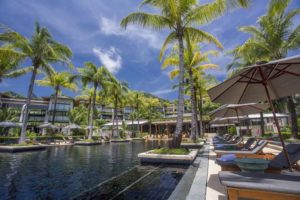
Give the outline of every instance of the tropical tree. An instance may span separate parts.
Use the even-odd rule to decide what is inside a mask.
[[[75,107],[71,110],[69,112],[69,117],[70,123],[71,123],[79,125],[87,125],[88,123],[88,109],[82,104],[78,105],[80,106]]]
[[[77,85],[75,81],[76,76],[73,75],[68,72],[59,72],[53,71],[53,72],[46,74],[46,76],[41,80],[37,80],[36,83],[41,86],[43,86],[52,87],[55,91],[54,102],[54,106],[52,116],[52,124],[54,124],[55,120],[56,111],[57,101],[58,95],[61,95],[63,87],[64,89],[68,89],[72,91],[76,91],[77,89]]]
[[[198,1],[194,0],[183,1],[181,0],[143,0],[140,6],[148,5],[154,7],[161,12],[158,14],[154,14],[142,12],[136,12],[129,15],[122,20],[121,26],[126,28],[131,23],[139,24],[144,27],[149,27],[155,29],[155,30],[170,29],[171,33],[167,37],[162,47],[160,55],[160,59],[162,59],[164,52],[169,44],[173,42],[178,42],[179,48],[179,80],[178,95],[177,118],[176,129],[173,141],[173,147],[179,147],[181,140],[181,135],[183,123],[184,103],[184,44],[184,38],[187,32],[191,39],[201,41],[209,41],[214,43],[221,48],[221,45],[211,34],[193,27],[195,25],[200,25],[200,26],[212,21],[223,14],[230,3],[231,6],[235,5],[247,6],[247,0],[216,0],[215,2],[202,5],[198,5]]]
[[[286,57],[288,52],[300,48],[300,25],[293,27],[293,21],[300,13],[300,8],[288,10],[288,6],[291,1],[289,0],[271,0],[268,7],[267,13],[259,18],[257,22],[257,26],[245,26],[240,28],[241,31],[251,35],[251,37],[242,45],[235,48],[232,52],[236,61],[242,61],[240,62],[233,62],[228,68],[235,70],[259,61],[267,61]],[[291,124],[293,136],[297,138],[298,134],[297,117],[293,96],[286,97],[287,105],[291,118]]]
[[[140,132],[140,110],[143,105],[143,101],[145,98],[143,94],[143,93],[136,91],[130,91],[127,96],[128,104],[133,108],[133,112],[130,115],[130,117],[132,121],[132,135],[134,131],[133,128],[134,128],[133,124],[133,120],[137,120],[138,132]]]
[[[19,65],[21,62],[25,57],[23,53],[16,50],[10,45],[4,45],[0,47],[0,83],[2,82],[4,78],[14,78],[20,76],[33,70],[33,67],[26,67],[20,68]]]
[[[118,81],[115,77],[112,77],[111,81],[108,83],[107,88],[107,92],[106,94],[110,96],[111,101],[114,108],[113,120],[112,129],[112,136],[114,137],[118,137],[120,136],[115,134],[114,128],[115,129],[116,127],[116,132],[118,135],[119,131],[119,127],[118,120],[119,120],[118,115],[118,111],[121,106],[124,102],[124,100],[128,91],[128,87],[126,83]]]
[[[215,51],[210,51],[202,53],[200,48],[197,42],[192,42],[186,36],[186,41],[187,47],[184,52],[184,60],[186,72],[185,75],[186,79],[185,84],[185,88],[187,89],[186,93],[190,96],[190,101],[192,112],[191,135],[191,140],[196,140],[199,135],[199,129],[200,131],[200,135],[203,135],[202,126],[202,116],[200,115],[201,118],[200,123],[200,129],[198,126],[198,119],[197,112],[198,114],[197,103],[197,90],[196,86],[199,86],[202,81],[202,75],[206,69],[215,68],[217,65],[209,63],[208,55],[216,55],[219,53]],[[164,69],[171,66],[176,68],[170,72],[170,78],[173,79],[179,74],[179,68],[178,70],[179,60],[177,55],[178,53],[178,46],[175,46],[170,54],[165,59],[162,66]],[[201,97],[201,92],[200,95]]]
[[[88,139],[92,139],[94,114],[97,91],[98,88],[103,89],[104,89],[107,84],[107,82],[112,76],[108,70],[104,67],[98,67],[92,63],[90,62],[86,62],[84,68],[78,68],[79,73],[84,87],[85,87],[89,84],[93,84],[93,92],[92,103],[90,107],[89,126],[89,130]]]
[[[158,107],[161,105],[159,99],[150,97],[144,99],[144,104],[141,110],[141,114],[143,118],[148,120],[149,132],[150,136],[152,134],[152,130],[151,128],[153,119],[157,119],[157,118],[161,117],[161,113],[157,110],[157,106]]]
[[[28,94],[27,99],[25,105],[24,115],[22,127],[21,136],[18,143],[23,143],[25,140],[28,118],[28,108],[30,104],[37,72],[39,70],[43,71],[47,74],[52,68],[51,63],[66,63],[71,65],[70,58],[72,54],[71,50],[66,46],[59,43],[54,40],[52,36],[49,32],[46,27],[42,27],[37,23],[36,23],[34,32],[30,40],[19,33],[9,29],[4,32],[0,34],[0,41],[7,43],[13,47],[17,51],[21,52],[23,57],[31,60],[33,68],[30,82],[28,90]]]

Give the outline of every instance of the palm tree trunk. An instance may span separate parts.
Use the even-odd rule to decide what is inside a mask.
[[[175,148],[176,148],[180,147],[182,132],[183,123],[184,103],[184,51],[183,36],[183,32],[182,28],[181,28],[177,30],[177,35],[179,46],[179,81],[178,98],[177,113],[177,117],[176,128],[175,133],[173,137],[172,147]]]
[[[94,84],[94,92],[93,96],[91,109],[90,111],[90,115],[89,128],[89,132],[88,139],[90,140],[92,139],[93,129],[93,112],[95,108],[96,93],[97,89],[97,84]]]
[[[298,130],[297,119],[297,115],[295,107],[295,104],[292,96],[288,96],[287,99],[287,105],[290,115],[291,124],[291,128],[292,138],[298,138]]]
[[[115,116],[116,118],[116,131],[119,137],[119,132],[118,119],[118,104],[117,100],[115,105],[116,113],[117,116]]]
[[[19,144],[25,142],[26,132],[27,127],[28,117],[29,108],[28,108],[30,104],[32,96],[34,84],[37,72],[37,66],[34,66],[34,70],[33,70],[29,87],[28,92],[25,109],[24,112],[22,126],[21,135],[19,140]]]
[[[55,120],[56,110],[57,102],[58,92],[59,88],[56,88],[55,96],[54,103],[53,116],[52,120],[52,124],[54,124]]]
[[[195,91],[194,81],[193,76],[192,69],[190,69],[188,70],[190,82],[190,87],[191,97],[190,97],[192,113],[191,131],[191,139],[194,141],[196,141],[199,134],[198,131],[198,124],[197,109]]]
[[[203,126],[203,96],[200,88],[199,93],[200,98],[199,103],[199,108],[200,122],[199,124],[200,136],[203,136],[204,135]]]
[[[263,112],[260,112],[260,120],[261,132],[261,136],[264,136],[265,133],[264,128],[264,121]]]
[[[92,99],[90,96],[88,106],[88,122],[90,122],[90,117],[91,107]]]

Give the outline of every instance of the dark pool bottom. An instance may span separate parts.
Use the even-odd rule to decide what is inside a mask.
[[[144,199],[159,200],[163,200],[168,199],[174,189],[184,174],[188,166],[174,166],[176,165],[168,166],[164,165],[156,166],[151,166],[147,165],[145,166],[139,166],[135,167],[130,170],[123,173],[104,182],[89,190],[82,193],[78,196],[77,196],[72,199],[80,200],[85,199],[118,200],[134,200],[132,199],[140,200]]]

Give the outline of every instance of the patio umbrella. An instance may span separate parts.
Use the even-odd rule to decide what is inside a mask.
[[[76,124],[70,124],[66,126],[63,128],[68,130],[68,135],[70,135],[71,131],[71,129],[82,129],[82,127]]]
[[[56,126],[49,123],[45,123],[37,127],[42,128],[54,129],[58,129],[60,128]]]
[[[214,103],[215,102],[225,104],[231,103],[238,104],[242,103],[261,102],[268,101],[272,111],[275,122],[287,161],[291,170],[290,161],[280,129],[277,117],[276,116],[274,107],[271,100],[300,93],[300,55],[296,56],[261,64],[257,64],[243,69],[231,78],[216,86],[210,89],[208,93]]]
[[[265,110],[269,107],[267,104],[249,103],[245,104],[227,104],[223,105],[217,109],[216,109],[209,113],[212,117],[232,117],[234,116],[239,117],[239,116],[252,114],[259,113]]]
[[[63,128],[70,129],[82,129],[82,127],[76,124],[70,124],[66,126]]]
[[[3,121],[1,122],[0,123],[0,127],[10,128],[9,127],[11,128],[15,128],[20,127],[23,125],[20,123],[13,122],[7,121]]]

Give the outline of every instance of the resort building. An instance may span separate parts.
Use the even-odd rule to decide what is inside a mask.
[[[31,104],[29,108],[29,117],[28,119],[29,123],[29,127],[38,125],[43,123],[47,123],[52,121],[54,106],[54,96],[49,96],[51,97],[34,98],[31,100]],[[69,97],[65,96],[58,96],[57,101],[56,108],[55,123],[62,124],[69,123],[68,113],[73,107],[73,99]],[[20,119],[22,115],[22,111],[23,107],[26,102],[26,98],[13,97],[2,93],[0,95],[0,108],[10,108],[14,109],[19,112]]]

